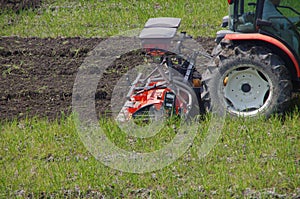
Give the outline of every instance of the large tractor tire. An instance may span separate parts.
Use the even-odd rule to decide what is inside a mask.
[[[227,114],[235,116],[254,117],[261,115],[268,117],[272,114],[277,113],[283,113],[291,98],[292,85],[289,73],[282,60],[268,49],[264,47],[251,45],[241,45],[230,48],[223,48],[216,57],[217,67],[211,71],[211,74],[207,81],[207,87],[209,98],[209,106],[212,111],[222,115]]]

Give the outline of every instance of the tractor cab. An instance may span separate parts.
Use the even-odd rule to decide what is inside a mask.
[[[230,30],[224,31],[220,31],[217,36],[217,40],[220,41],[224,36],[224,34],[240,32],[241,33],[261,33],[265,35],[268,35],[280,41],[285,44],[288,48],[299,56],[300,30],[300,0],[292,0],[288,1],[284,0],[280,1],[281,0],[228,0],[229,6],[229,16],[224,17],[222,26],[224,27],[228,26]]]

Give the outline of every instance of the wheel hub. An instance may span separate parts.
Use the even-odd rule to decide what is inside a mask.
[[[270,87],[270,85],[266,77],[260,72],[256,69],[251,67],[246,67],[242,68],[239,68],[232,71],[225,77],[227,82],[224,86],[223,90],[226,101],[228,107],[236,111],[243,111],[245,112],[250,111],[257,110],[263,106],[268,98]]]
[[[242,85],[241,90],[246,93],[250,92],[251,90],[251,86],[247,83],[246,83]]]

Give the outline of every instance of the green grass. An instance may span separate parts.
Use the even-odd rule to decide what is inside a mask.
[[[0,35],[5,36],[9,36],[14,35],[24,37],[56,37],[60,36],[69,37],[79,36],[86,37],[107,37],[129,30],[137,28],[142,28],[149,17],[177,17],[182,18],[182,23],[181,30],[185,30],[190,34],[196,36],[215,36],[215,32],[220,29],[220,26],[223,16],[227,15],[227,1],[223,0],[222,1],[216,0],[186,1],[180,0],[175,2],[170,0],[142,1],[135,0],[129,1],[101,1],[95,0],[85,1],[82,0],[78,1],[56,1],[45,3],[38,10],[32,11],[24,11],[17,14],[10,12],[0,14]]]
[[[62,197],[66,195],[71,198],[83,196],[87,197],[89,193],[100,194],[109,198],[122,197],[128,198],[135,197],[152,196],[156,198],[173,198],[181,196],[185,198],[197,197],[227,198],[236,197],[249,197],[257,195],[272,197],[283,195],[291,197],[299,191],[299,135],[300,129],[299,122],[300,118],[299,112],[295,112],[282,123],[276,116],[268,120],[260,119],[254,121],[250,119],[227,119],[221,136],[213,150],[204,159],[199,159],[197,155],[197,149],[207,130],[209,122],[204,122],[198,133],[193,145],[178,161],[160,170],[142,174],[133,174],[114,170],[107,167],[93,157],[83,145],[76,131],[74,120],[70,117],[57,122],[50,123],[45,120],[30,119],[18,122],[5,123],[0,126],[1,133],[0,138],[1,142],[0,161],[1,168],[0,173],[0,198],[25,197],[29,195],[38,197],[44,194],[48,196]],[[135,146],[138,150],[149,151],[156,150],[165,140],[164,136],[157,136],[157,142],[148,143],[139,141],[132,143],[130,137],[117,132],[111,129],[116,129],[116,125],[107,119],[105,127],[107,136],[117,145],[127,150],[132,150]],[[167,130],[163,134],[172,137],[175,133]]]
[[[32,197],[75,198],[104,196],[108,198],[124,197],[129,198],[144,197],[163,198],[235,198],[252,197],[275,198],[283,195],[288,197],[299,196],[300,181],[299,170],[299,149],[300,115],[299,111],[295,111],[283,121],[279,118],[274,117],[267,120],[261,119],[256,120],[246,119],[227,119],[220,138],[211,152],[204,159],[199,159],[197,155],[197,149],[206,134],[209,122],[203,122],[192,147],[177,161],[161,170],[142,174],[133,174],[114,170],[105,166],[94,158],[84,146],[75,128],[75,120],[71,117],[65,118],[59,121],[49,122],[43,119],[29,119],[18,121],[0,123],[0,198],[21,198]],[[181,29],[195,36],[214,36],[219,27],[222,17],[227,14],[227,1],[214,0],[188,1],[95,1],[61,1],[46,2],[40,9],[33,11],[24,11],[18,14],[7,12],[0,15],[0,36],[43,37],[107,37],[130,29],[141,28],[149,17],[169,16],[183,18]],[[170,141],[175,135],[171,128],[167,127],[163,132],[151,139],[138,139],[132,142],[132,138],[119,131],[116,125],[107,119],[105,127],[107,135],[116,145],[127,150],[152,151],[163,147],[164,143]]]

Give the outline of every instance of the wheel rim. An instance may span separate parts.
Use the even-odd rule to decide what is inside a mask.
[[[263,72],[252,66],[244,66],[242,67],[236,68],[228,73],[223,80],[223,90],[224,100],[227,107],[229,111],[234,113],[240,115],[248,116],[256,114],[264,109],[268,104],[272,95],[271,88],[272,87],[270,78],[265,74]]]

